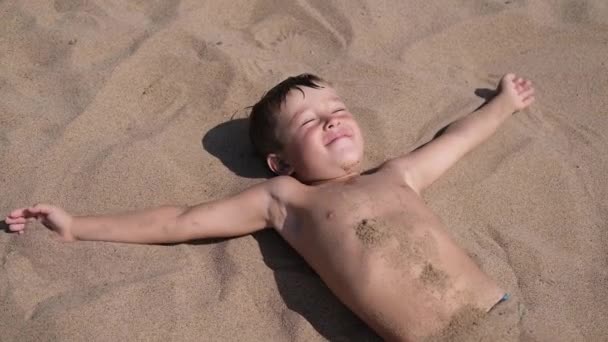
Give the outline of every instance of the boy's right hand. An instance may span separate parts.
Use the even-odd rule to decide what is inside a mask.
[[[523,78],[511,73],[504,75],[500,82],[498,89],[498,98],[508,107],[507,110],[511,113],[525,109],[533,103],[535,99],[534,94],[534,88],[532,83],[530,80]]]
[[[35,220],[39,221],[45,226],[58,234],[62,240],[69,241],[75,241],[71,228],[73,221],[73,216],[68,213],[59,207],[47,204],[37,204],[27,208],[20,208],[12,211],[5,219],[6,224],[9,226],[9,231],[21,234],[25,232],[26,223]]]

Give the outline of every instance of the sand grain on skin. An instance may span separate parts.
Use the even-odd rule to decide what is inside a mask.
[[[356,226],[355,231],[357,236],[362,243],[364,245],[368,247],[375,247],[380,245],[387,240],[388,234],[378,221],[374,219],[362,219]]]

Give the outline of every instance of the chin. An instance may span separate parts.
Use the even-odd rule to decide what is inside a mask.
[[[346,172],[351,171],[359,166],[361,162],[362,157],[360,154],[356,153],[352,153],[352,155],[345,155],[342,159],[341,157],[338,163],[343,170],[348,171]]]
[[[360,164],[360,161],[351,161],[353,162],[344,163],[340,165],[341,169],[342,169],[347,173],[353,172],[354,171],[358,169]]]

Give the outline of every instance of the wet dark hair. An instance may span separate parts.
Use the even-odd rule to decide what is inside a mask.
[[[281,82],[268,91],[264,95],[252,108],[249,118],[249,133],[250,139],[257,154],[264,159],[271,153],[276,153],[282,149],[283,145],[276,133],[277,118],[281,104],[285,101],[287,94],[292,90],[296,89],[304,93],[301,87],[307,87],[316,89],[323,88],[322,83],[327,83],[321,78],[312,74],[306,73],[290,77]]]

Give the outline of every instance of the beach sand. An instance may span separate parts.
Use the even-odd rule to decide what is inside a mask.
[[[246,111],[272,85],[291,75],[311,71],[333,82],[360,122],[366,139],[366,167],[371,167],[388,158],[409,151],[427,141],[444,125],[480,106],[503,73],[513,71],[533,79],[537,90],[536,104],[510,118],[489,141],[463,159],[425,193],[425,199],[478,264],[512,294],[510,299],[485,316],[441,333],[448,339],[496,341],[596,341],[608,339],[608,182],[608,4],[605,0],[419,1],[198,1],[5,0],[0,3],[0,217],[14,208],[41,202],[55,203],[75,214],[116,212],[166,204],[190,205],[232,194],[269,176],[248,145]],[[61,243],[40,224],[33,224],[23,236],[0,232],[0,341],[227,341],[323,341],[377,340],[374,334],[335,298],[299,256],[271,230],[240,238],[162,246],[148,246],[97,242]]]

